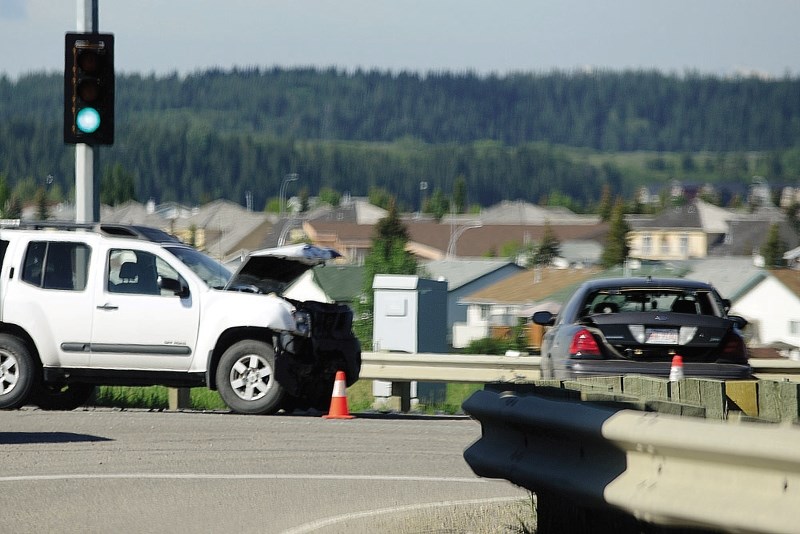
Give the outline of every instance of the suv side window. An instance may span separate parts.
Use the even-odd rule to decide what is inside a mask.
[[[165,261],[150,253],[142,251],[129,249],[112,249],[109,254],[107,274],[107,288],[110,293],[119,293],[153,295],[164,295],[175,296],[174,290],[162,289],[159,279],[170,279],[175,282],[174,287],[181,278],[177,272]]]
[[[29,244],[25,256],[22,273],[22,280],[38,287],[46,289],[71,290],[84,290],[86,286],[90,252],[89,247],[83,243],[34,241]]]

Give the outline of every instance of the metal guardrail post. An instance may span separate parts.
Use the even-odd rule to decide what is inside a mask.
[[[187,409],[191,409],[191,403],[190,388],[168,388],[168,405],[170,411],[177,411]]]

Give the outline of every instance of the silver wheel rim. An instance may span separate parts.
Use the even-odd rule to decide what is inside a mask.
[[[272,387],[273,383],[271,377],[273,371],[270,363],[262,356],[255,354],[249,354],[239,358],[231,369],[229,380],[234,393],[240,398],[246,401],[254,401],[263,398]]]
[[[9,393],[16,387],[19,377],[19,372],[17,359],[14,355],[3,352],[0,352],[0,395],[4,395]]]

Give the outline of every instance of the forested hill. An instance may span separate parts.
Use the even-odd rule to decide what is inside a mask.
[[[201,72],[184,77],[117,75],[116,145],[104,152],[104,164],[118,163],[135,175],[138,195],[198,201],[201,195],[224,196],[240,201],[244,190],[272,188],[283,173],[301,171],[309,176],[305,183],[314,195],[316,187],[325,185],[363,195],[368,187],[396,184],[397,194],[412,203],[419,179],[439,183],[446,192],[457,174],[466,177],[474,202],[493,201],[514,194],[536,201],[547,189],[591,199],[603,183],[622,188],[615,169],[586,167],[552,151],[553,144],[606,151],[719,152],[780,151],[800,146],[800,79],[721,78],[698,75],[672,76],[649,71],[527,74],[500,77],[441,73],[425,74],[277,68]],[[0,171],[11,181],[47,174],[70,175],[70,154],[61,142],[63,78],[58,74],[33,74],[14,80],[0,76]],[[588,177],[597,179],[588,191],[574,192]],[[531,185],[537,168],[550,182]],[[391,149],[362,143],[393,143]]]

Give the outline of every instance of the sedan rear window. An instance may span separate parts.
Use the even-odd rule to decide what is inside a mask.
[[[583,308],[583,315],[606,313],[635,312],[667,312],[706,315],[720,315],[713,303],[715,299],[706,291],[702,291],[678,289],[660,289],[608,288],[596,291],[589,296]]]

